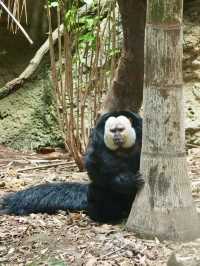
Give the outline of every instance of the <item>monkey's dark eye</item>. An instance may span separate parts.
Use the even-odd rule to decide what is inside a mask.
[[[110,132],[115,133],[116,133],[116,129],[110,129]]]
[[[118,131],[121,132],[125,129],[123,128],[118,128]]]

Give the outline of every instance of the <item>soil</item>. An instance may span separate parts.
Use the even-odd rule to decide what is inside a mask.
[[[6,215],[0,216],[0,265],[27,265],[31,266],[42,265],[64,265],[77,266],[84,265],[88,266],[103,265],[114,265],[127,266],[131,265],[140,266],[157,266],[166,265],[168,259],[171,253],[179,247],[179,243],[161,242],[156,238],[152,240],[146,240],[137,238],[133,232],[128,232],[125,227],[125,222],[117,225],[101,224],[93,222],[88,216],[83,213],[70,213],[60,212],[56,215],[38,214],[32,214],[28,216],[10,216]],[[0,146],[0,196],[4,195],[9,192],[16,191],[35,184],[47,182],[64,181],[86,181],[87,177],[86,173],[80,173],[71,158],[61,150],[42,150],[42,154],[38,154],[29,152],[24,153]],[[189,175],[192,181],[192,188],[194,200],[198,211],[200,211],[200,178],[199,174],[200,164],[200,149],[197,148],[188,150],[188,157]]]

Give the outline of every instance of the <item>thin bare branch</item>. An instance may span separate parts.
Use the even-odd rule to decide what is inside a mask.
[[[30,38],[28,34],[22,26],[15,17],[6,6],[1,0],[0,0],[0,4],[8,14],[13,20],[16,24],[27,39],[31,45],[32,43],[33,45],[33,42],[31,38]]]

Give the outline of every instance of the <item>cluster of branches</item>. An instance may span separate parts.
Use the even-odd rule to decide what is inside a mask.
[[[118,26],[117,22],[119,18],[116,8],[116,1],[110,1],[106,6],[99,3],[93,4],[92,9],[86,4],[82,6],[77,1],[73,1],[65,5],[61,2],[55,2],[47,3],[47,14],[49,25],[49,38],[51,65],[52,79],[55,95],[59,124],[63,133],[63,137],[66,148],[73,156],[80,170],[83,169],[82,155],[85,150],[91,128],[93,127],[99,111],[101,107],[102,96],[111,82],[119,53],[119,36],[117,33]],[[52,14],[56,8],[58,33],[58,45],[54,47],[52,24]]]

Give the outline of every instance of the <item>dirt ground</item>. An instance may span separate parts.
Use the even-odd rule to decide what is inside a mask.
[[[128,232],[125,227],[125,223],[116,225],[101,224],[95,223],[82,213],[68,213],[61,212],[55,215],[39,214],[33,214],[29,216],[0,216],[0,265],[27,265],[31,266],[42,265],[53,265],[60,266],[64,265],[77,266],[84,265],[89,266],[102,265],[107,266],[114,265],[127,266],[131,265],[144,266],[160,266],[166,265],[167,260],[170,255],[179,245],[179,243],[161,242],[157,239],[151,240],[143,240],[136,237],[133,232]],[[29,186],[44,182],[65,181],[86,181],[87,177],[86,173],[79,173],[73,161],[59,150],[53,151],[43,151],[43,154],[36,154],[17,152],[0,145],[0,195],[13,191],[19,190]],[[188,157],[189,175],[192,180],[192,187],[194,199],[198,210],[200,210],[200,149],[196,148],[188,151]]]

